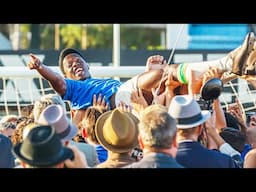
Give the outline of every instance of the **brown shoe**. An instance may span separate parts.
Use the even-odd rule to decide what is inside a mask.
[[[255,41],[255,37],[253,32],[251,32],[247,34],[245,39],[241,47],[237,49],[232,52],[231,53],[231,58],[233,61],[232,70],[231,72],[235,74],[240,76],[244,75],[247,62],[249,56],[253,49],[253,46]]]
[[[252,52],[250,54],[247,60],[246,66],[244,74],[247,75],[256,75],[256,41],[254,44],[254,48]]]

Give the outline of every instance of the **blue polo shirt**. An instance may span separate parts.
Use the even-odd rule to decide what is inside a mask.
[[[82,81],[75,80],[69,79],[65,79],[66,83],[66,93],[61,97],[65,100],[69,100],[71,104],[72,109],[78,110],[79,109],[85,109],[88,107],[93,105],[93,95],[96,94],[97,96],[100,94],[106,98],[106,102],[110,105],[110,99],[113,94],[115,94],[122,83],[120,81],[112,79],[99,79],[92,78]]]

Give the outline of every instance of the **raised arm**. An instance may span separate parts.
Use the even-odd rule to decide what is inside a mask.
[[[49,81],[49,82],[53,88],[58,94],[62,96],[65,94],[66,90],[66,83],[63,77],[59,74],[50,69],[50,68],[41,62],[34,54],[30,54],[30,60],[27,65],[30,68],[28,69],[33,69],[37,70],[40,75],[45,79]]]

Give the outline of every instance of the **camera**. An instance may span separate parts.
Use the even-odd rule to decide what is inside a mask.
[[[137,147],[136,147],[132,150],[131,155],[131,157],[135,159],[137,161],[138,161],[143,158],[143,153],[142,149],[141,149]]]
[[[208,110],[212,111],[212,106],[213,100],[218,98],[220,96],[222,89],[223,85],[222,81],[218,78],[213,78],[209,80],[201,87],[200,94],[199,100],[198,98],[197,101],[198,102],[201,109],[202,110]]]
[[[213,100],[206,100],[202,99],[202,98],[201,96],[198,100],[197,98],[197,102],[199,105],[201,110],[208,110],[212,111],[212,106]]]

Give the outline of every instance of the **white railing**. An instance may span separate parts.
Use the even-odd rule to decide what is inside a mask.
[[[54,92],[47,82],[40,77],[39,73],[35,70],[30,70],[25,66],[23,67],[0,67],[0,101],[1,113],[9,114],[13,112],[20,114],[22,105],[25,105],[29,103],[32,103],[42,95],[50,92]],[[256,109],[256,94],[255,90],[251,90],[248,85],[246,81],[239,79],[237,83],[229,83],[224,85],[224,87],[229,87],[231,91],[227,92],[222,92],[220,99],[225,107],[226,105],[232,103],[233,97],[238,97],[238,98],[242,104],[246,104],[250,103],[250,106],[245,107],[245,111],[254,110]],[[122,66],[118,67],[106,66],[91,66],[90,69],[92,76],[98,78],[129,78],[141,73],[146,70],[144,66]],[[59,67],[49,67],[57,72],[61,74]],[[36,85],[34,80],[37,80],[37,85]],[[46,86],[44,82],[48,85]],[[236,89],[233,87],[236,86]]]
[[[127,78],[132,77],[145,71],[145,67],[143,66],[122,66],[118,67],[104,66],[91,66],[90,69],[92,76],[97,77],[114,77]],[[16,78],[39,78],[40,76],[36,70],[31,70],[24,66],[25,67],[0,67],[0,77],[11,78],[15,77]],[[49,67],[52,69],[57,72],[61,74],[59,67]]]

